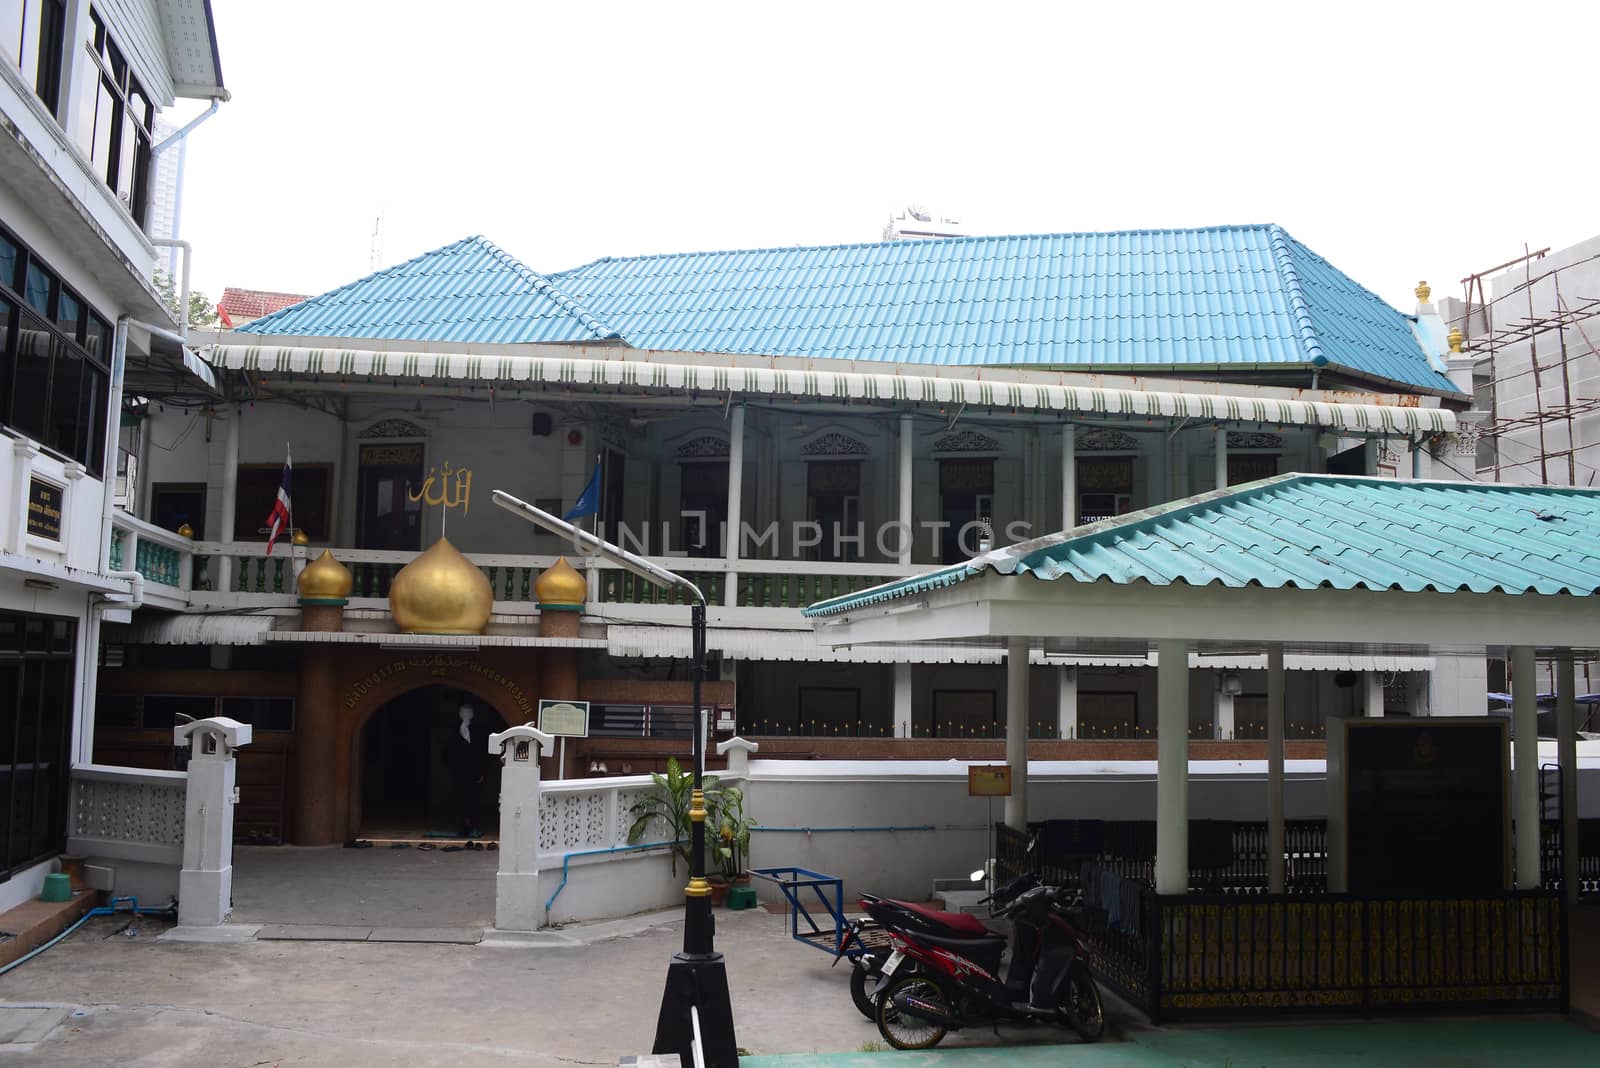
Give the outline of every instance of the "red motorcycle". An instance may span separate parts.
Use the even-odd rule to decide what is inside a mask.
[[[993,916],[1013,921],[1011,956],[1005,980],[997,978],[1006,941],[998,936],[949,937],[924,931],[889,930],[893,953],[883,966],[884,978],[877,997],[876,1019],[883,1038],[896,1049],[926,1049],[937,1045],[949,1031],[973,1025],[1006,1022],[1064,1023],[1088,1042],[1100,1039],[1106,1023],[1102,1000],[1089,968],[1089,950],[1082,934],[1071,921],[1068,905],[1074,894],[1064,888],[1037,886],[996,907]]]

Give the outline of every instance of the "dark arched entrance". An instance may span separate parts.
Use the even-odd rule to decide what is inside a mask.
[[[504,720],[490,703],[462,689],[443,685],[417,687],[393,698],[374,711],[361,728],[356,750],[359,809],[359,838],[413,840],[458,832],[460,815],[447,753],[460,728],[459,707],[465,703],[474,706],[473,747],[481,756],[482,782],[478,785],[477,826],[492,837],[498,821],[499,763],[487,752],[487,735],[505,729]]]

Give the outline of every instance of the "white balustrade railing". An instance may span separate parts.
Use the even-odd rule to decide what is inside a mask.
[[[125,768],[99,765],[82,765],[71,771],[68,822],[68,850],[75,854],[172,866],[175,872],[183,858],[187,777],[185,772]]]

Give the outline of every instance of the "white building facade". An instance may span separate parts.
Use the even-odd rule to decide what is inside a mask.
[[[147,234],[155,115],[179,96],[224,99],[214,32],[205,0],[11,0],[0,5],[0,364],[0,626],[1,792],[7,796],[0,875],[0,908],[33,896],[67,834],[69,769],[90,760],[92,749],[83,709],[92,706],[100,622],[139,604],[145,578],[135,569],[136,548],[121,562],[112,550],[112,495],[122,395],[155,378],[205,395],[215,384],[209,368],[188,349],[150,281],[162,252]]]

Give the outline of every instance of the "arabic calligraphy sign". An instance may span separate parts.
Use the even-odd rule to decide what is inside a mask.
[[[453,468],[449,461],[444,461],[442,469],[431,467],[421,486],[414,489],[408,482],[406,489],[408,499],[413,502],[422,502],[430,506],[441,506],[446,509],[461,508],[464,515],[469,513],[472,472],[469,468]]]

